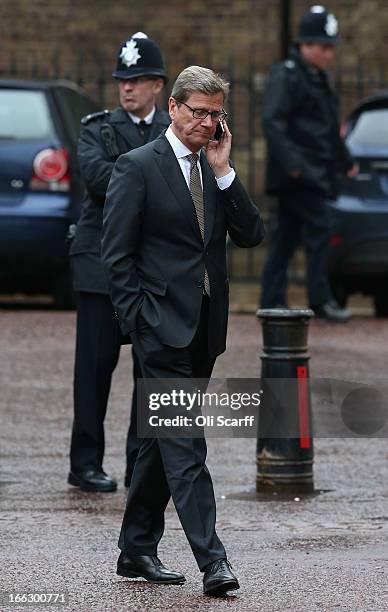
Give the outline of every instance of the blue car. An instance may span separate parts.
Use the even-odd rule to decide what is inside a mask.
[[[53,295],[57,307],[64,308],[71,307],[73,301],[70,280],[68,250],[66,239],[69,225],[78,219],[84,190],[76,159],[76,148],[81,116],[97,110],[97,106],[79,87],[67,82],[41,82],[13,80],[0,80],[0,293],[49,293]]]
[[[333,209],[333,227],[328,265],[330,282],[336,298],[340,304],[345,305],[348,298],[352,293],[359,292],[373,297],[376,317],[388,317],[388,91],[381,91],[362,101],[351,113],[345,126],[344,133],[348,147],[360,166],[359,174],[353,178],[345,180],[338,200],[330,204]]]

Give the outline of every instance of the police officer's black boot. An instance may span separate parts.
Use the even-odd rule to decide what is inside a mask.
[[[339,304],[333,299],[317,306],[311,306],[311,308],[314,312],[316,318],[325,319],[328,321],[343,323],[349,321],[352,315],[350,311],[345,308],[341,308]]]

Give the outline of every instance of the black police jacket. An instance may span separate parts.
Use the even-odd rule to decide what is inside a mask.
[[[115,162],[118,156],[145,144],[138,129],[122,106],[111,112],[103,111],[84,117],[81,122],[81,131],[78,144],[78,158],[81,172],[86,188],[81,215],[77,225],[76,233],[70,248],[72,264],[74,290],[109,294],[106,277],[101,260],[101,237],[104,205],[106,193]],[[155,113],[149,134],[148,141],[154,140],[170,123],[170,116],[164,111],[157,109]]]
[[[263,122],[264,133],[267,140],[267,192],[271,194],[309,189],[319,192],[329,197],[336,197],[342,176],[354,163],[340,135],[338,115],[338,98],[331,86],[326,72],[314,68],[303,60],[297,48],[293,48],[289,59],[273,67],[268,80],[264,99]],[[300,172],[298,179],[291,176],[294,172]]]

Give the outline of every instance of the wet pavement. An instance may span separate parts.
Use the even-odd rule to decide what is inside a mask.
[[[315,441],[315,496],[255,498],[255,440],[209,439],[208,464],[213,477],[217,501],[218,531],[241,583],[240,592],[221,599],[203,597],[201,577],[172,505],[168,507],[165,533],[158,553],[166,565],[186,573],[186,585],[163,587],[116,576],[117,542],[125,500],[123,484],[125,436],[131,386],[131,360],[129,348],[125,346],[114,379],[106,426],[106,471],[119,480],[119,492],[112,494],[85,494],[67,485],[69,433],[71,424],[75,313],[71,313],[37,309],[0,309],[1,446],[0,499],[1,574],[0,593],[68,593],[68,604],[59,608],[35,604],[31,607],[0,604],[0,611],[34,609],[92,611],[227,610],[246,611],[320,611],[381,612],[388,609],[388,447],[386,439],[319,439]],[[313,321],[310,336],[311,374],[360,381],[385,376],[388,369],[388,321],[364,317],[357,317],[344,327]],[[254,315],[231,315],[227,352],[217,361],[215,377],[256,377],[260,369],[260,329]]]

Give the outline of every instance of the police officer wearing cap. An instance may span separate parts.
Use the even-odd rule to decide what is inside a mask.
[[[110,300],[108,285],[100,257],[100,249],[103,213],[106,191],[115,162],[120,155],[139,147],[156,138],[170,123],[169,114],[155,106],[156,97],[162,90],[167,80],[163,58],[157,44],[141,32],[137,32],[119,48],[116,71],[112,74],[118,81],[120,106],[111,112],[106,110],[83,117],[78,148],[78,158],[86,189],[82,212],[70,250],[74,285],[77,301],[77,328],[74,385],[74,417],[71,440],[69,484],[79,487],[85,491],[107,492],[116,490],[118,484],[103,471],[104,443],[104,422],[113,371],[117,365],[121,344],[129,342],[122,335]],[[140,444],[136,434],[136,383],[132,400],[131,418],[127,439],[127,461],[125,484],[128,487]],[[137,376],[137,366],[134,358],[134,382]]]
[[[272,68],[268,81],[264,99],[263,126],[267,144],[267,192],[278,196],[278,211],[277,226],[273,234],[264,271],[261,304],[262,308],[287,307],[287,270],[288,264],[298,245],[303,241],[307,262],[307,284],[309,304],[317,316],[331,321],[344,322],[350,318],[350,312],[340,307],[333,298],[327,277],[326,266],[330,234],[330,209],[326,201],[337,197],[341,179],[345,174],[352,176],[359,171],[340,136],[337,97],[331,86],[326,70],[334,61],[336,45],[338,41],[338,20],[322,6],[313,6],[300,20],[299,35],[288,59]]]

